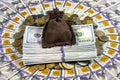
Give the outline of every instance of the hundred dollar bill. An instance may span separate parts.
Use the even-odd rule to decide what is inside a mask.
[[[24,43],[31,43],[29,44],[36,43],[41,43],[41,40],[43,28],[41,27],[27,26],[26,27],[26,28],[24,36],[25,38],[24,39]]]
[[[95,39],[94,32],[92,24],[87,24],[85,25],[72,25],[73,30],[76,38],[76,44],[79,45],[86,45],[95,43]]]

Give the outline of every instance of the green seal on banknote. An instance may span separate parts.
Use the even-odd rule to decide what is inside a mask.
[[[80,37],[84,35],[84,33],[80,32],[76,32],[75,36],[76,34],[76,37]]]

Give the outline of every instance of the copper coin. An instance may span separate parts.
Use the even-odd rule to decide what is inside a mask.
[[[17,47],[21,46],[22,42],[22,39],[18,40],[16,40],[11,44],[15,47]]]

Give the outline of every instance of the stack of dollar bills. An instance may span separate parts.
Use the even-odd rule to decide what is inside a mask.
[[[80,61],[89,60],[95,58],[97,55],[97,53],[95,45],[95,38],[93,28],[94,27],[90,24],[86,24],[88,25],[72,25],[72,28],[74,32],[76,39],[76,44],[72,46],[60,46],[49,48],[42,48],[42,44],[41,40],[42,36],[43,27],[27,26],[26,27],[25,34],[24,32],[23,49],[23,58],[25,65],[39,64],[48,63],[61,62],[76,61]]]

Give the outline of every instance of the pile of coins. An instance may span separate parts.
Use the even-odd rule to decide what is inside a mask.
[[[22,45],[23,40],[23,36],[24,32],[23,30],[19,32],[18,31],[15,35],[14,33],[13,39],[14,37],[14,42],[12,44],[19,53],[22,53],[23,50],[22,49],[23,43]]]
[[[106,43],[109,39],[108,38],[102,30],[95,30],[96,40],[96,45],[98,56],[102,54],[103,52],[103,47],[104,43]]]
[[[72,26],[70,25],[75,25],[88,24],[92,24],[95,30],[97,27],[95,23],[91,17],[87,16],[82,20],[80,20],[79,16],[77,14],[73,14],[69,16],[67,15],[69,14],[65,14],[64,16],[64,20],[68,23],[68,25]]]
[[[48,64],[44,64],[36,65],[36,67],[39,68],[37,69],[41,71],[47,69],[73,69],[74,67],[74,63],[50,63]]]

